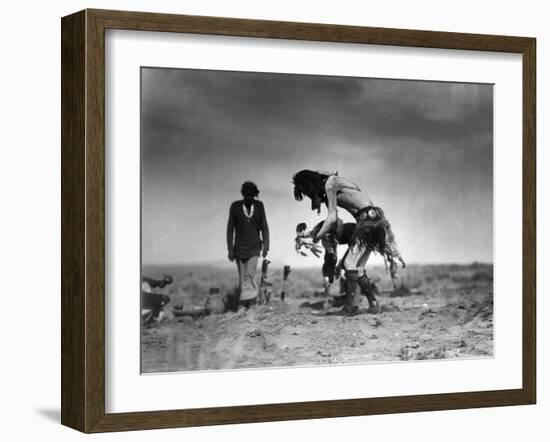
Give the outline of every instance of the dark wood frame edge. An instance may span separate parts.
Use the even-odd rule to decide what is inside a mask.
[[[535,38],[316,24],[101,10],[85,10],[62,18],[62,211],[62,295],[61,302],[62,324],[62,395],[61,423],[84,432],[97,432],[319,418],[529,404],[536,403],[536,61],[536,42]],[[105,414],[104,213],[104,34],[106,29],[119,29],[292,39],[467,50],[478,50],[520,53],[523,57],[523,384],[521,389],[343,400],[111,414]]]

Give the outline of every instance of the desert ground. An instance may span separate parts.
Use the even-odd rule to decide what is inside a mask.
[[[232,292],[237,282],[236,272],[232,267],[212,266],[144,267],[143,275],[160,278],[165,272],[174,276],[174,283],[162,291],[171,298],[162,321],[142,327],[142,373],[179,371],[256,368],[443,359],[493,357],[493,267],[489,264],[474,263],[470,265],[411,265],[401,271],[400,288],[392,291],[389,277],[381,267],[368,268],[369,276],[379,276],[381,313],[375,314],[366,313],[366,299],[358,294],[355,301],[360,307],[359,314],[346,317],[330,307],[323,293],[320,269],[293,269],[288,279],[285,300],[281,302],[282,268],[270,267],[270,279],[273,283],[273,295],[269,304],[235,312],[214,313],[223,310],[225,294]],[[176,316],[178,309],[196,314]],[[332,290],[339,290],[336,282]]]

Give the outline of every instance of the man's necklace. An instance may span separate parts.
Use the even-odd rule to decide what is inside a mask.
[[[244,203],[242,205],[243,209],[243,212],[245,216],[248,220],[250,223],[250,220],[252,217],[254,213],[254,205],[252,204],[249,213]]]

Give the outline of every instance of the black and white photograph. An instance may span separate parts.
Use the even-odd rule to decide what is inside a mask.
[[[493,357],[493,84],[275,73],[141,67],[141,372],[152,373],[411,362]]]
[[[550,296],[550,169],[550,32],[547,3],[529,0],[512,5],[494,0],[447,5],[434,0],[377,2],[170,0],[144,1],[86,0],[4,2],[2,34],[4,68],[0,70],[2,90],[2,262],[4,289],[2,322],[2,441],[109,442],[171,441],[279,442],[291,439],[320,442],[361,437],[380,442],[547,441],[550,387],[543,374],[550,369]]]

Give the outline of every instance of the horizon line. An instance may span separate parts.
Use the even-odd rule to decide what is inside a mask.
[[[141,263],[142,268],[147,266],[151,267],[156,266],[214,266],[231,266],[236,264],[234,262],[214,261],[203,262],[181,263]],[[419,261],[407,263],[406,267],[418,265],[460,265],[464,266],[473,265],[494,265],[494,262],[490,261],[474,260],[461,262],[453,261],[429,262],[421,262]],[[293,266],[296,268],[316,268],[316,265],[306,265],[304,266]],[[281,265],[287,265],[282,262],[276,261],[270,261],[270,264]],[[370,267],[384,267],[384,264],[375,264]],[[321,261],[319,265],[323,265]]]

